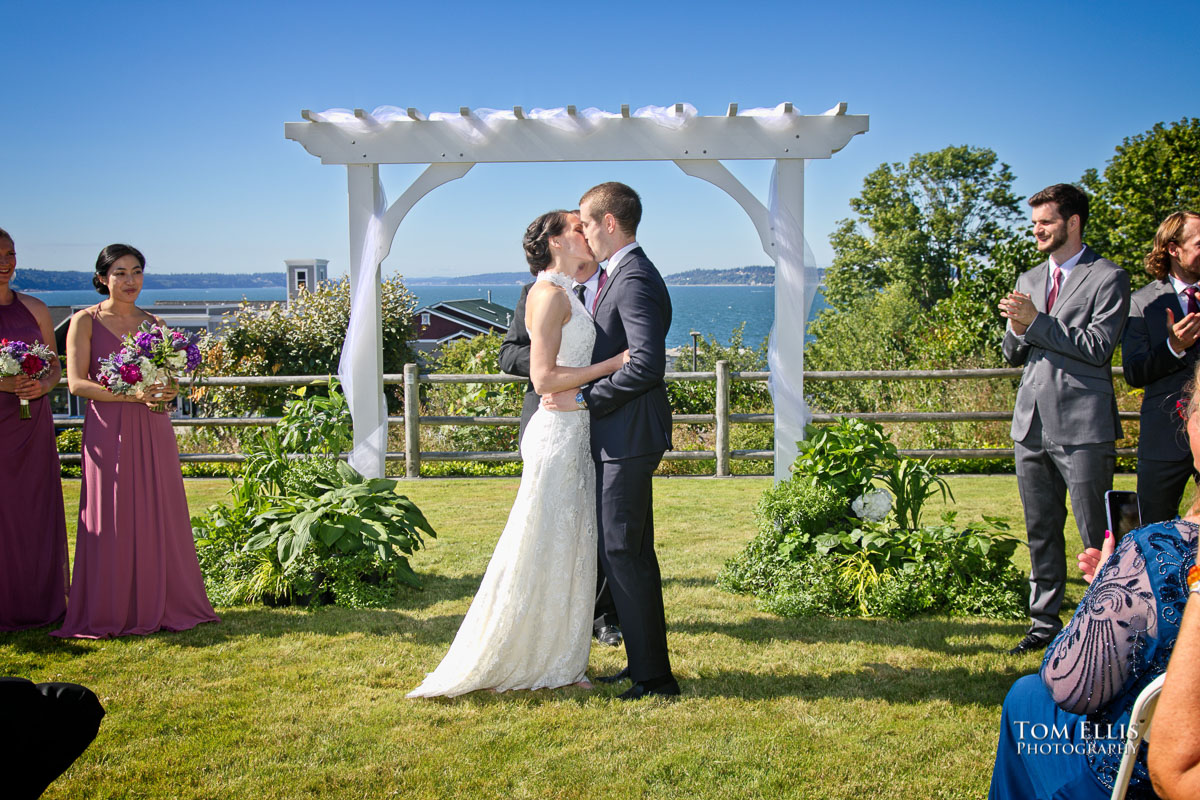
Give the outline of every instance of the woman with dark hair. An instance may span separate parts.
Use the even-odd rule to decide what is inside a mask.
[[[1079,566],[1090,585],[1069,623],[1048,646],[1039,674],[1022,677],[1014,683],[1003,703],[998,747],[989,796],[990,800],[1099,799],[1111,796],[1122,757],[1125,731],[1134,702],[1142,690],[1165,671],[1178,637],[1188,594],[1187,575],[1195,563],[1200,521],[1200,499],[1184,517],[1136,528],[1116,543],[1108,531],[1103,549],[1090,548],[1079,555]],[[1194,390],[1200,380],[1200,366],[1194,370],[1185,416],[1193,461],[1200,468],[1200,400]],[[1128,798],[1153,797],[1143,742],[1129,785]]]
[[[481,689],[499,690],[552,688],[574,684],[585,686],[596,586],[597,539],[595,516],[595,472],[590,450],[589,414],[538,409],[528,424],[520,447],[524,465],[517,497],[480,586],[447,654],[439,665],[409,697],[454,696]],[[590,363],[596,331],[591,318],[572,289],[574,276],[594,261],[577,214],[556,210],[543,215],[528,226],[524,239],[525,256],[536,281],[526,299],[526,323],[531,340],[530,377],[538,394],[568,390],[617,371],[627,358],[627,352],[594,365]]]
[[[38,380],[22,375],[0,378],[0,483],[12,500],[0,504],[0,632],[50,625],[62,617],[66,605],[67,543],[59,465],[50,404],[46,396],[61,379],[61,366],[56,358],[49,374]],[[52,321],[46,305],[39,300],[14,291],[10,286],[16,267],[16,252],[12,237],[0,228],[0,338],[30,344],[41,343],[56,351]],[[20,400],[27,401],[31,419],[19,419]]]
[[[129,245],[114,244],[101,250],[93,280],[98,292],[108,298],[72,317],[67,338],[68,385],[71,393],[89,400],[83,431],[83,473],[73,575],[65,622],[53,635],[63,637],[101,638],[166,630],[177,631],[218,619],[207,599],[195,551],[174,433],[168,414],[154,410],[177,396],[176,387],[156,383],[134,397],[113,394],[97,381],[100,360],[122,347],[122,338],[145,322],[162,322],[135,305],[142,286],[145,258]]]

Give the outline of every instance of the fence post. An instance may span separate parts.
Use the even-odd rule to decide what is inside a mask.
[[[730,395],[730,377],[729,362],[725,360],[719,360],[716,364],[716,404],[715,408],[716,426],[716,440],[715,444],[716,460],[716,477],[727,477],[731,475],[730,466],[730,443],[729,439],[730,413],[729,399]]]
[[[403,388],[404,410],[406,478],[420,478],[419,395],[418,366],[412,362],[404,365],[404,384]]]

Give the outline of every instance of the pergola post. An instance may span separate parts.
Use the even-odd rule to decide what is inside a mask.
[[[351,315],[356,337],[348,339],[342,355],[342,373],[353,422],[354,450],[349,463],[366,477],[382,477],[384,473],[387,417],[386,401],[383,390],[383,352],[381,311],[382,293],[377,247],[372,245],[371,227],[378,224],[383,200],[378,164],[348,165]],[[365,302],[353,302],[361,294]],[[347,380],[347,367],[352,380]]]
[[[804,428],[809,418],[804,398],[803,364],[805,335],[811,292],[806,284],[803,237],[804,205],[804,161],[798,159],[776,160],[769,205],[774,239],[775,280],[774,341],[775,363],[770,364],[772,394],[775,399],[774,410],[775,449],[774,474],[776,483],[790,478],[790,469],[798,453],[797,442],[804,438]],[[781,395],[790,398],[791,402],[781,400]]]

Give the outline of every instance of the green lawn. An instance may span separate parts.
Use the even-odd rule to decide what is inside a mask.
[[[44,796],[51,798],[388,798],[458,797],[547,798],[862,798],[889,795],[924,798],[981,798],[987,790],[1001,700],[1014,678],[1037,669],[1039,657],[1003,654],[1024,632],[1021,622],[933,618],[899,623],[879,620],[781,619],[756,611],[750,599],[719,592],[712,581],[718,569],[752,534],[751,508],[768,479],[668,478],[655,480],[656,533],[662,570],[672,662],[684,694],[678,703],[616,701],[622,687],[472,695],[454,700],[406,700],[403,695],[440,661],[475,590],[515,495],[517,480],[425,480],[401,483],[441,535],[413,560],[428,588],[403,595],[393,608],[379,611],[218,609],[224,621],[187,632],[98,642],[52,640],[44,630],[0,635],[0,673],[84,683],[96,691],[109,712],[96,743]],[[986,513],[1006,517],[1021,531],[1015,477],[953,478],[961,521]],[[193,510],[221,497],[226,481],[188,481]],[[594,675],[622,667],[622,651],[595,646],[590,660]],[[77,504],[78,482],[66,482],[68,510]],[[1073,579],[1067,597],[1073,608],[1084,585]],[[1118,488],[1132,488],[1133,478],[1118,475]],[[1068,548],[1073,553],[1079,542],[1069,527]]]

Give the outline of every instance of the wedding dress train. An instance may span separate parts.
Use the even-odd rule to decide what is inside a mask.
[[[480,586],[445,658],[408,697],[455,696],[485,688],[501,691],[564,686],[584,680],[589,652],[596,582],[597,540],[595,517],[595,473],[590,451],[590,418],[587,412],[553,412],[540,407],[528,424],[521,447],[524,466],[518,494]],[[542,273],[537,280],[548,280],[566,289],[571,305],[571,318],[563,327],[557,363],[563,366],[589,365],[596,332],[592,320],[571,290],[571,279],[558,273]]]

